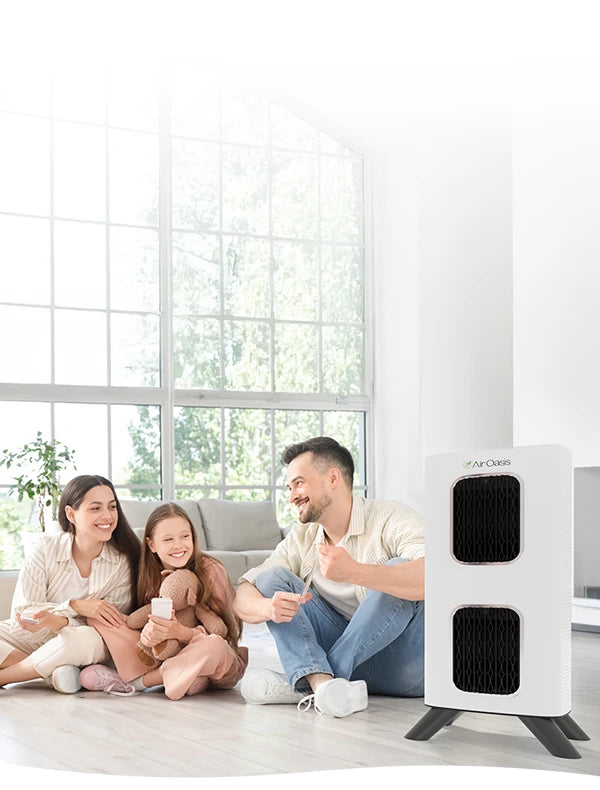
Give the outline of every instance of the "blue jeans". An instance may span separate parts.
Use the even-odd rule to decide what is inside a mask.
[[[405,697],[418,697],[424,695],[424,602],[406,600],[370,589],[349,622],[314,592],[311,600],[302,606],[290,623],[267,622],[268,627],[275,640],[281,662],[291,685],[300,691],[311,691],[306,676],[315,673],[323,673],[352,680],[364,679],[369,693]],[[303,581],[286,568],[275,567],[262,572],[256,580],[256,586],[263,596],[271,598],[277,591],[301,593]],[[387,565],[397,564],[406,560],[394,557]]]

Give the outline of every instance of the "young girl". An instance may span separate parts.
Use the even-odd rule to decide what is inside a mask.
[[[79,667],[105,659],[109,655],[97,631],[87,625],[86,618],[91,617],[107,625],[122,623],[135,600],[135,582],[141,548],[122,511],[112,483],[102,476],[82,475],[76,477],[65,486],[60,499],[58,517],[62,533],[41,535],[19,574],[12,603],[12,619],[0,622],[0,686],[41,677],[58,692],[73,693],[79,689]]]
[[[176,504],[168,503],[155,509],[148,519],[142,544],[138,584],[138,605],[142,606],[158,595],[163,570],[191,569],[200,579],[199,603],[219,615],[227,627],[226,637],[208,634],[202,625],[190,629],[180,624],[174,616],[169,620],[151,616],[141,633],[123,624],[108,623],[93,619],[89,621],[103,637],[111,653],[116,670],[104,665],[89,666],[82,671],[80,681],[84,688],[118,694],[131,694],[156,685],[164,685],[166,695],[173,700],[200,693],[210,686],[225,689],[233,687],[243,676],[248,662],[248,649],[237,644],[241,635],[241,621],[234,615],[232,607],[234,591],[225,568],[218,560],[202,554],[197,545],[194,528],[186,512]],[[170,637],[186,644],[178,654],[149,670],[138,658],[134,648],[139,639],[149,648]]]

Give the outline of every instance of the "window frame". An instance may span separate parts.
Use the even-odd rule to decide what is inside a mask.
[[[273,390],[264,392],[175,388],[174,379],[172,212],[172,173],[171,94],[168,72],[160,74],[158,130],[152,133],[158,136],[158,223],[156,227],[136,223],[125,227],[154,228],[158,231],[160,367],[160,387],[126,387],[111,385],[110,316],[117,312],[148,314],[153,311],[114,311],[110,302],[110,229],[125,224],[111,221],[108,150],[106,146],[105,219],[97,222],[106,228],[106,307],[101,309],[107,319],[107,386],[55,384],[55,311],[62,308],[55,304],[54,230],[56,221],[74,218],[56,217],[54,210],[54,127],[56,120],[49,102],[50,195],[48,216],[2,211],[3,215],[48,219],[50,224],[50,298],[47,307],[50,312],[51,378],[49,383],[0,383],[0,401],[46,402],[50,407],[50,439],[55,437],[54,404],[80,403],[102,405],[107,407],[108,478],[112,479],[112,457],[110,405],[160,406],[161,478],[162,499],[173,499],[176,489],[183,489],[175,481],[174,409],[181,407],[265,409],[271,412],[271,469],[276,470],[280,447],[275,447],[274,412],[280,409],[317,411],[322,427],[324,411],[361,412],[363,416],[361,459],[355,459],[358,468],[362,463],[364,477],[356,488],[364,495],[374,490],[372,410],[373,398],[374,337],[373,332],[372,167],[368,153],[357,154],[355,159],[362,161],[362,237],[357,244],[323,240],[318,229],[316,238],[310,241],[318,250],[318,273],[323,244],[362,248],[362,290],[363,322],[358,324],[363,330],[363,393],[358,395],[337,395],[333,393],[290,393],[274,391],[275,379],[271,382]],[[272,151],[294,150],[272,147],[270,119],[269,138],[266,145],[269,234],[261,237],[270,241],[270,316],[264,320],[269,322],[272,350],[275,326],[286,321],[274,318],[273,265],[273,244],[286,239],[272,234],[271,213]],[[307,119],[277,98],[256,94],[268,103],[295,115],[315,128],[318,140],[321,131],[351,151],[357,149],[323,119]],[[224,237],[232,234],[251,239],[253,234],[234,234],[223,229],[223,195],[221,189],[219,201],[219,240],[222,266]],[[107,140],[113,128],[144,134],[144,130],[111,125],[107,113],[103,127]],[[281,487],[274,475],[270,486],[247,486],[254,488],[268,488],[274,502]],[[317,198],[320,203],[320,150],[318,141],[315,153],[317,177]],[[222,326],[230,317],[224,314],[222,277],[219,321]],[[320,331],[319,352],[319,385],[323,374],[322,335]],[[317,320],[299,322],[323,327],[328,325],[320,311]],[[119,485],[115,488],[156,489],[155,485]],[[5,113],[45,118],[47,116],[2,110],[0,116]],[[223,160],[219,158],[219,181],[222,186]],[[320,229],[321,207],[317,205],[317,224]],[[227,491],[223,468],[221,492]],[[97,122],[71,121],[97,127]],[[224,144],[220,117],[220,147]],[[0,492],[10,485],[0,481]],[[219,84],[219,93],[231,86]],[[319,274],[319,305],[322,294]],[[5,303],[24,308],[27,304]],[[274,352],[271,356],[271,369],[275,363]],[[303,239],[289,239],[301,244]]]

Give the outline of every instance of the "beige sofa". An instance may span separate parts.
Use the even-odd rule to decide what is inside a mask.
[[[273,502],[241,502],[208,498],[195,500],[175,500],[186,512],[195,528],[200,549],[207,554],[216,557],[224,564],[234,585],[242,574],[261,563],[272,551],[290,529],[280,528],[277,521]],[[155,501],[121,500],[121,506],[132,528],[141,539],[148,516],[161,502]]]

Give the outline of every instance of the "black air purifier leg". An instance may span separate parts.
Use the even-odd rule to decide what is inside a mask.
[[[554,717],[554,721],[566,736],[571,740],[579,740],[583,741],[590,740],[590,738],[568,714],[560,717]]]
[[[551,718],[535,716],[517,716],[551,754],[558,757],[572,759],[580,758],[581,756],[570,742],[560,726]]]
[[[457,710],[453,712],[455,713],[454,714],[451,719],[447,722],[446,722],[445,726],[449,726],[461,715],[462,711],[461,710]]]
[[[454,709],[432,707],[429,711],[427,711],[417,723],[404,737],[411,740],[427,740],[442,728],[456,719],[462,711]]]
[[[575,723],[569,714],[559,717],[517,716],[522,722],[551,754],[560,758],[575,759],[582,757],[568,740],[590,740],[589,736]],[[443,727],[452,724],[463,711],[455,709],[431,707],[404,737],[410,740],[428,740]]]

